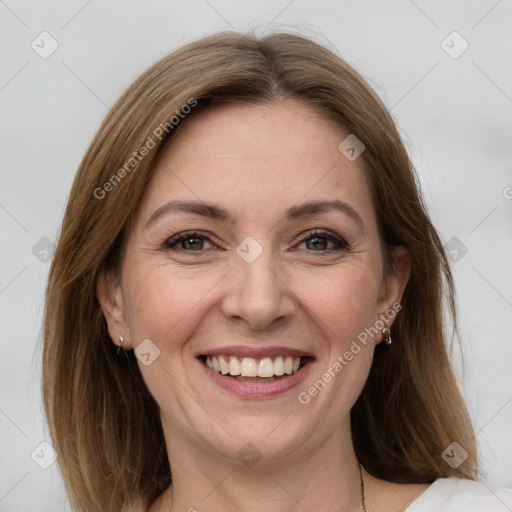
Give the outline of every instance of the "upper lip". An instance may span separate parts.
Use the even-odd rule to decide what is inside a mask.
[[[281,346],[259,347],[254,347],[238,345],[236,346],[231,346],[217,347],[196,353],[196,357],[212,355],[227,355],[241,357],[250,357],[256,359],[262,359],[268,357],[288,356],[293,357],[309,357],[314,358],[312,353],[293,348]]]

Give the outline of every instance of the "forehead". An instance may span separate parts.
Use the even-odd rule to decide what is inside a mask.
[[[239,208],[240,215],[262,215],[302,201],[337,199],[349,202],[358,210],[363,219],[372,215],[373,211],[362,160],[349,161],[337,148],[349,133],[333,122],[321,117],[306,106],[290,101],[278,104],[252,105],[240,104],[226,105],[202,112],[183,124],[160,158],[146,192],[142,207],[143,213],[151,215],[150,209],[159,206],[174,197],[226,204]]]

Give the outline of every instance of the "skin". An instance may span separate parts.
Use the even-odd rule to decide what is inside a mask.
[[[125,348],[134,348],[147,338],[159,348],[160,354],[148,367],[138,362],[145,382],[159,405],[174,484],[151,506],[150,512],[200,510],[289,512],[317,509],[320,502],[324,511],[360,511],[359,471],[351,439],[349,411],[362,390],[370,369],[375,345],[382,340],[382,333],[369,340],[346,366],[306,405],[299,404],[298,395],[319,379],[365,328],[375,325],[380,315],[399,303],[410,273],[410,258],[404,246],[394,249],[394,269],[385,274],[375,215],[361,157],[351,163],[337,148],[348,133],[293,100],[270,105],[226,105],[201,114],[182,125],[160,159],[127,238],[120,273],[99,277],[98,294],[114,344],[123,335]],[[303,383],[277,397],[262,399],[241,399],[211,382],[196,355],[209,348],[232,345],[294,347],[314,354],[314,360]],[[402,511],[425,489],[426,485],[400,485],[381,481],[364,472],[367,511]],[[212,203],[227,209],[235,221],[222,221],[187,212],[168,212],[147,225],[151,215],[172,198]],[[350,205],[360,218],[360,223],[345,213],[332,210],[290,221],[284,216],[287,209],[302,203],[337,199]],[[255,238],[263,252],[249,264],[235,250],[247,236]],[[249,468],[240,462],[237,452],[251,442],[261,459]],[[319,235],[310,235],[312,229],[324,229],[348,242],[348,250]],[[192,236],[171,248],[164,244],[171,236],[193,230],[203,237]]]

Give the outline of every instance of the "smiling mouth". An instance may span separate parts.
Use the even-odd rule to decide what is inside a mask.
[[[306,357],[296,357],[286,356],[268,357],[260,359],[249,357],[240,357],[221,354],[217,355],[208,355],[200,356],[199,359],[209,368],[218,373],[227,377],[231,377],[235,380],[243,382],[249,382],[270,383],[290,376],[301,370],[310,358]]]

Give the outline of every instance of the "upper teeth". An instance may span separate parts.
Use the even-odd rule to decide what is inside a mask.
[[[285,374],[291,375],[299,369],[301,357],[280,356],[273,358],[269,357],[259,360],[249,357],[245,357],[240,360],[237,356],[216,355],[206,356],[206,365],[216,371],[225,375],[229,374],[233,376],[256,377],[264,377],[281,376]]]

